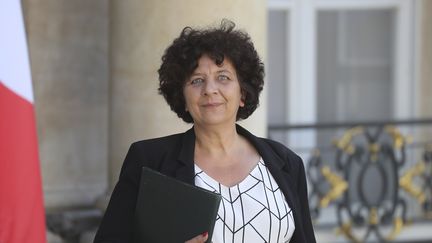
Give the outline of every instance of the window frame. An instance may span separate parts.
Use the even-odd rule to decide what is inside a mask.
[[[285,90],[287,95],[286,124],[317,124],[316,90],[317,82],[317,50],[316,39],[317,27],[316,20],[318,11],[345,10],[391,9],[396,11],[395,30],[395,48],[393,68],[394,86],[393,91],[394,119],[406,119],[415,116],[415,88],[419,85],[414,64],[415,60],[416,25],[419,23],[414,20],[415,0],[268,0],[268,11],[286,11],[287,21],[286,26],[290,28],[286,32],[289,45],[286,49],[288,53],[285,52],[289,74],[285,79],[288,83]],[[316,144],[315,131],[302,131],[301,134],[297,132],[290,132],[287,139],[290,146],[298,148],[313,148]]]

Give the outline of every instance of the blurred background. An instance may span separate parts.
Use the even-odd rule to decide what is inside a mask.
[[[91,242],[129,146],[134,141],[185,131],[190,126],[179,120],[157,92],[158,84],[157,70],[164,50],[185,26],[202,27],[218,25],[222,18],[232,19],[239,28],[249,33],[266,66],[266,84],[258,110],[242,124],[256,134],[280,141],[301,155],[307,168],[310,200],[318,242],[432,242],[432,63],[432,0],[228,0],[210,1],[188,0],[74,0],[22,0],[29,48],[32,73],[49,242]]]

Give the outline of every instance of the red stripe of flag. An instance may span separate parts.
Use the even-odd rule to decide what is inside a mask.
[[[38,151],[34,111],[33,105],[6,87],[0,79],[0,243],[41,243],[46,242],[45,227],[45,219],[43,203]]]

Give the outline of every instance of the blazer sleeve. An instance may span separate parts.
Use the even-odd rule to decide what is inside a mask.
[[[132,144],[128,152],[122,167],[118,181],[112,193],[109,203],[94,240],[94,243],[124,243],[131,242],[133,231],[133,223],[140,177],[140,166],[138,163],[138,149],[136,144]]]
[[[302,160],[299,156],[298,158],[299,164],[297,175],[298,175],[297,194],[299,197],[300,206],[301,210],[301,218],[302,220],[304,233],[306,240],[307,243],[315,243],[316,241],[313,227],[310,214],[309,205],[308,199],[307,184],[304,165]]]

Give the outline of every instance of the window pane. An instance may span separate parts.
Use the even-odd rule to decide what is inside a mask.
[[[386,10],[356,10],[322,11],[318,12],[317,27],[318,25],[317,42],[318,51],[317,62],[317,122],[347,121],[358,120],[377,120],[393,118],[393,82],[394,22],[394,10],[388,9]]]
[[[266,69],[267,78],[268,100],[269,104],[268,111],[268,120],[269,124],[278,124],[285,123],[287,107],[286,89],[288,80],[287,50],[289,45],[287,37],[287,32],[289,32],[287,23],[288,13],[285,11],[269,11],[268,22],[268,55]]]
[[[286,124],[287,114],[288,101],[286,93],[287,90],[289,73],[287,56],[288,56],[289,39],[288,38],[289,28],[288,21],[289,15],[287,11],[270,10],[268,17],[268,41],[267,39],[268,47],[268,55],[266,69],[266,78],[268,94],[268,125],[281,124]],[[286,142],[286,138],[285,133],[279,133],[269,134],[272,138],[281,142]]]

